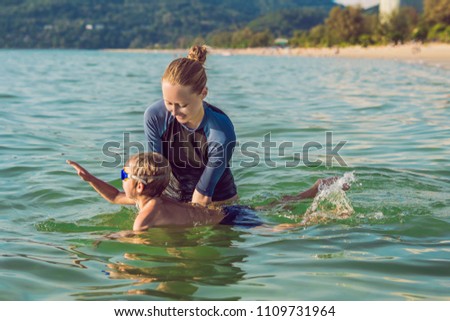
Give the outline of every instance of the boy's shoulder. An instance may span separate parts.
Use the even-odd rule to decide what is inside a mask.
[[[155,226],[155,219],[157,215],[158,209],[159,206],[152,200],[150,200],[150,201],[145,207],[140,209],[137,216],[136,216],[133,227],[133,230],[136,230],[143,231]]]

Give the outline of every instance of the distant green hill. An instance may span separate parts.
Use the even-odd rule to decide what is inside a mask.
[[[248,25],[256,30],[271,30],[274,34],[290,36],[293,29],[307,29],[321,22],[335,4],[333,0],[123,0],[0,0],[0,48],[116,48],[165,46],[184,47],[188,45],[197,37],[205,37],[212,32],[237,30]],[[307,6],[309,10],[300,10]]]
[[[289,37],[293,36],[293,31],[298,30],[307,30],[317,25],[322,24],[329,14],[330,7],[303,7],[299,8],[285,9],[272,13],[266,14],[252,21],[248,25],[249,28],[256,32],[260,31],[269,30],[276,36]]]

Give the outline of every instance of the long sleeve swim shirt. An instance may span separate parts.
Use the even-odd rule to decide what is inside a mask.
[[[164,192],[165,195],[183,202],[188,202],[192,200],[192,196],[195,189],[203,195],[212,197],[212,201],[219,201],[228,199],[237,194],[236,187],[229,165],[236,142],[236,136],[232,122],[225,113],[218,108],[203,101],[204,117],[197,129],[191,129],[180,123],[176,119],[166,108],[163,99],[148,106],[144,116],[144,126],[145,134],[148,144],[149,151],[158,152],[168,159],[172,168],[172,175],[168,186]]]

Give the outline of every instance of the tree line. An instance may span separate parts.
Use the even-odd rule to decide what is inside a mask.
[[[195,40],[212,38],[220,40],[220,32],[231,32],[240,31],[255,19],[253,31],[259,29],[267,22],[263,17],[268,16],[273,32],[277,32],[277,25],[270,16],[274,12],[313,8],[325,8],[325,15],[319,20],[310,21],[310,25],[297,24],[296,28],[308,28],[315,24],[322,22],[335,3],[331,0],[226,0],[168,0],[160,1],[138,0],[0,0],[0,48],[84,48],[88,49],[107,48],[161,48],[187,47]],[[239,42],[241,37],[237,35],[233,38]],[[244,38],[248,35],[243,31]],[[257,19],[263,18],[262,22]],[[296,21],[292,20],[295,26]]]
[[[272,46],[276,37],[288,36],[290,47],[324,47],[358,45],[366,46],[392,43],[397,44],[412,41],[426,42],[431,41],[450,43],[450,0],[423,0],[423,12],[419,12],[415,7],[402,6],[398,11],[394,11],[391,15],[381,18],[378,12],[365,10],[360,7],[348,6],[349,7],[336,6],[331,9],[327,15],[323,16],[323,21],[308,29],[302,28],[288,31],[268,27],[272,24],[266,23],[267,28],[262,31],[254,28],[254,24],[249,24],[246,28],[232,32],[220,32],[211,35],[206,41],[215,47],[224,47],[239,48]],[[315,9],[295,13],[298,20],[306,20],[319,17],[319,11]],[[291,15],[279,13],[279,17],[273,19],[272,23],[293,21]],[[258,25],[259,29],[265,25]]]
[[[298,30],[290,40],[291,46],[308,47],[358,45],[366,46],[371,45],[393,43],[397,44],[409,41],[437,41],[450,43],[450,0],[423,0],[423,13],[418,13],[415,8],[406,6],[394,12],[389,16],[380,18],[379,14],[369,14],[360,7],[333,8],[323,23],[308,30]]]
[[[85,48],[89,49],[106,48],[187,48],[193,43],[206,43],[214,47],[239,48],[273,46],[276,38],[287,38],[291,47],[308,47],[358,45],[363,46],[411,41],[431,41],[450,42],[450,0],[423,0],[423,12],[418,12],[414,7],[402,7],[390,16],[380,20],[378,12],[352,7],[335,6],[332,0],[281,0],[276,2],[260,0],[224,0],[182,0],[160,1],[128,0],[3,0],[0,12],[0,48]]]

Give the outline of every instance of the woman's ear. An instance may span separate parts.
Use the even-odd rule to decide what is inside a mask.
[[[201,93],[202,99],[205,99],[208,93],[208,88],[209,87],[205,86],[202,91]]]

